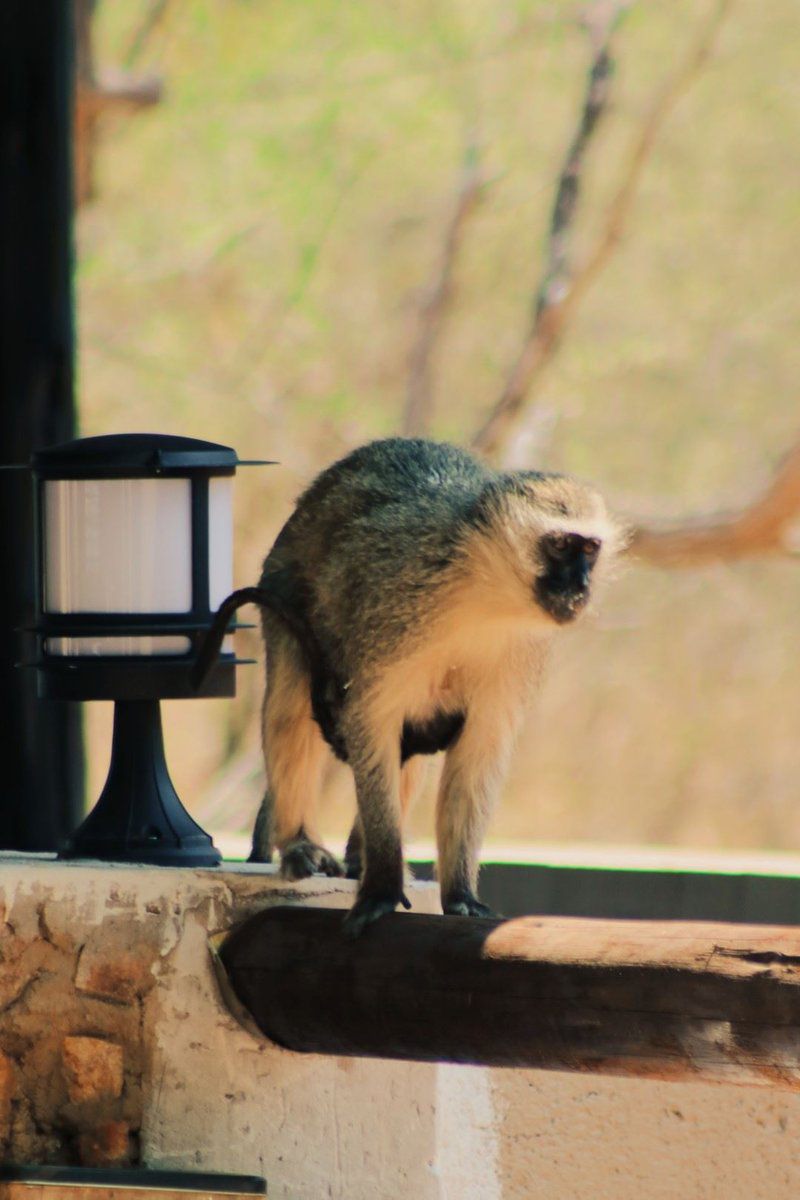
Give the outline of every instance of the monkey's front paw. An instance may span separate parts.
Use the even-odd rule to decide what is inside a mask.
[[[405,894],[401,893],[396,896],[363,896],[359,897],[344,919],[342,929],[345,936],[351,939],[357,938],[363,933],[367,926],[387,914],[394,912],[398,904],[402,904],[404,908],[410,909],[411,905]]]
[[[488,918],[497,918],[498,914],[494,913],[489,907],[478,900],[471,892],[460,891],[442,899],[443,914]]]
[[[333,877],[343,876],[344,869],[339,861],[323,847],[308,841],[298,841],[287,846],[282,852],[280,873],[282,877],[288,880],[299,880],[318,873]]]

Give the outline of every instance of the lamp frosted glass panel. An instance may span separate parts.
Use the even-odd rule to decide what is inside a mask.
[[[209,586],[210,608],[215,611],[233,590],[233,521],[232,517],[233,477],[218,477],[209,479]],[[232,653],[234,649],[232,636],[224,638],[222,651]]]
[[[209,571],[210,607],[215,611],[233,590],[233,530],[232,511],[233,477],[216,476],[209,479]]]
[[[45,482],[45,610],[56,613],[187,613],[191,607],[191,495],[189,479],[122,479],[118,480],[58,480]],[[176,652],[161,647],[154,651],[152,637],[51,639],[50,653],[103,654],[144,654]]]
[[[87,636],[58,638],[50,638],[46,640],[46,652],[51,655],[68,656],[88,656],[97,655],[119,657],[138,655],[144,655],[153,657],[188,653],[190,649],[190,639],[185,636],[149,635],[137,636],[125,635],[112,638]]]

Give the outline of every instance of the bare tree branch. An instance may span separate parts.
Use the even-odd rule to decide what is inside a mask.
[[[75,201],[77,206],[94,196],[93,164],[98,120],[103,112],[110,109],[131,112],[157,103],[161,97],[162,87],[160,79],[151,75],[136,77],[117,70],[95,71],[91,24],[97,0],[74,0],[75,76],[74,133],[74,179]]]
[[[659,528],[646,526],[635,527],[628,548],[631,554],[651,564],[667,568],[698,566],[717,561],[732,561],[749,557],[786,554],[795,551],[792,534],[800,519],[800,441],[783,458],[767,488],[749,504],[738,512],[714,514]]]
[[[534,306],[533,320],[535,324],[541,321],[547,311],[558,305],[567,294],[571,280],[569,259],[570,239],[580,193],[582,171],[591,140],[607,108],[614,66],[611,54],[610,41],[619,13],[613,8],[601,17],[599,12],[589,26],[593,54],[579,124],[565,158],[558,181],[546,248],[545,265]]]
[[[607,18],[602,36],[593,30],[593,58],[578,130],[567,155],[559,179],[551,223],[545,267],[529,328],[497,402],[473,440],[472,447],[492,459],[498,459],[515,423],[559,347],[563,335],[583,297],[621,240],[644,168],[668,115],[709,56],[721,25],[733,0],[717,0],[708,20],[703,24],[685,61],[659,91],[635,141],[625,173],[610,204],[604,223],[588,258],[578,270],[570,275],[567,251],[569,233],[579,194],[580,176],[587,146],[605,107],[613,62],[610,45],[615,19]]]
[[[485,182],[480,166],[477,147],[474,143],[467,146],[454,207],[446,229],[439,261],[432,278],[425,290],[418,314],[416,337],[410,353],[408,385],[401,426],[404,436],[423,435],[430,427],[433,402],[433,361],[453,296],[455,267],[467,223],[482,198]]]
[[[123,65],[127,69],[132,68],[145,50],[153,34],[165,16],[169,5],[169,0],[150,0],[150,3],[140,23],[134,31],[122,58]]]
[[[581,176],[588,148],[607,106],[613,69],[610,41],[615,24],[616,13],[607,15],[603,24],[594,23],[590,28],[592,44],[592,59],[578,125],[559,174],[545,252],[545,264],[537,291],[530,326],[518,356],[508,376],[499,400],[489,418],[473,440],[473,447],[490,457],[497,457],[509,437],[513,425],[521,412],[536,375],[555,351],[561,330],[561,317],[570,293],[569,242],[580,192]]]

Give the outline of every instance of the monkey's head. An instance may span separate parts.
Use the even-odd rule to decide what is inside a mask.
[[[618,553],[623,539],[619,527],[608,514],[601,495],[594,489],[567,476],[529,472],[502,475],[487,488],[481,500],[470,557],[485,591],[493,591],[497,607],[551,626],[571,623],[587,608],[599,582]]]

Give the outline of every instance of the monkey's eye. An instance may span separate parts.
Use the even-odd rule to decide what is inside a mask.
[[[577,533],[555,533],[547,536],[545,543],[547,552],[551,558],[558,561],[575,560],[582,558],[591,565],[597,560],[601,547],[601,540],[594,537],[587,537]]]
[[[547,539],[547,547],[550,552],[557,557],[563,557],[570,553],[572,540],[571,536],[567,534],[552,534]]]

